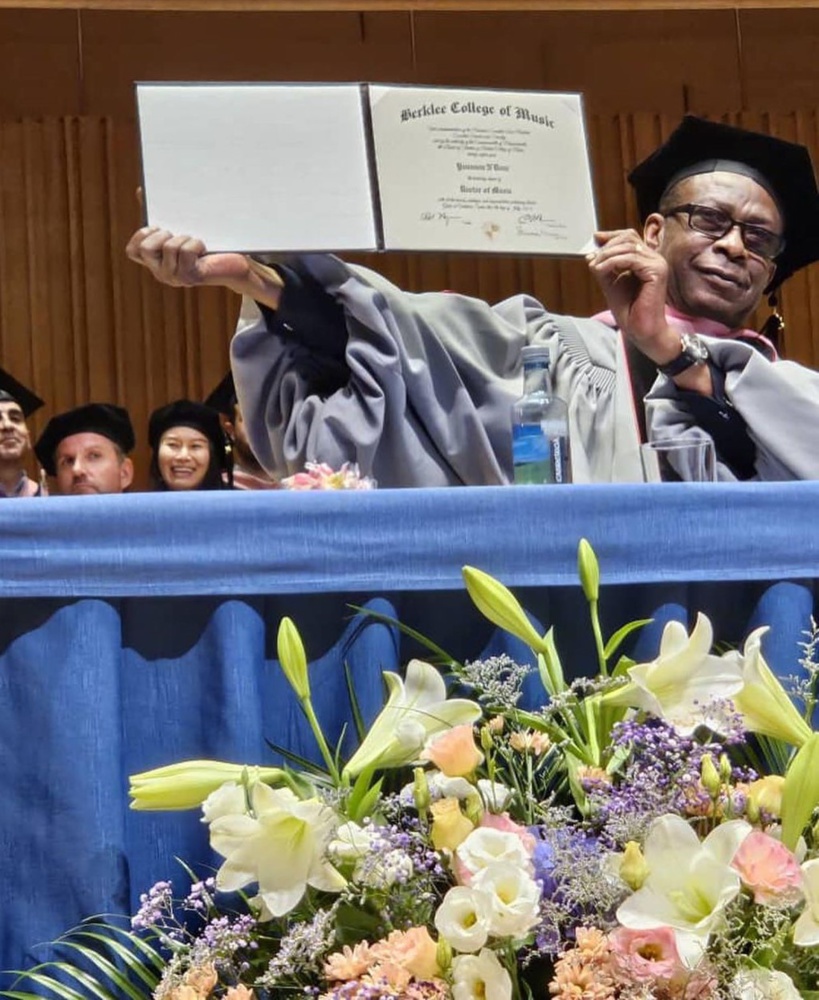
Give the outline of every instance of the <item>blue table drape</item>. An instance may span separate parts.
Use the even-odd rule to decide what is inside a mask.
[[[601,562],[603,630],[610,632],[632,618],[655,615],[655,622],[634,640],[634,656],[652,657],[663,622],[673,617],[689,620],[698,609],[712,615],[718,638],[738,642],[757,624],[771,624],[765,652],[779,673],[793,673],[814,608],[814,583],[819,574],[817,483],[386,491],[351,493],[230,493],[64,498],[0,504],[0,859],[0,969],[20,968],[48,955],[46,943],[88,914],[133,911],[140,895],[157,879],[183,875],[174,860],[214,865],[198,814],[134,813],[126,808],[127,775],[175,760],[210,757],[242,763],[278,763],[269,741],[316,759],[315,747],[276,660],[275,638],[281,615],[293,616],[305,641],[319,714],[332,741],[347,727],[347,747],[354,746],[344,667],[350,672],[366,719],[373,719],[382,701],[382,670],[398,668],[417,649],[387,623],[353,620],[350,605],[366,605],[425,633],[459,658],[476,658],[487,648],[521,653],[517,645],[499,638],[471,605],[463,589],[460,568],[467,563],[487,570],[512,587],[540,623],[555,626],[562,657],[573,675],[595,669],[585,604],[577,582],[576,549],[580,536],[590,539]]]

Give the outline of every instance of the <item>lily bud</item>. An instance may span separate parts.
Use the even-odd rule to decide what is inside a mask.
[[[467,817],[473,825],[477,827],[479,825],[485,811],[482,798],[478,792],[472,792],[464,799],[464,810]]]
[[[445,975],[450,968],[452,963],[453,953],[452,947],[446,939],[442,936],[438,938],[436,953],[436,961],[442,975]]]
[[[589,602],[597,602],[599,597],[599,591],[600,577],[598,560],[594,551],[587,539],[583,538],[579,542],[577,555],[579,576],[584,595]]]
[[[732,775],[732,768],[730,760],[726,753],[721,753],[719,760],[719,775],[722,782],[727,784],[730,780]]]
[[[160,810],[174,811],[198,808],[210,794],[227,782],[242,784],[249,769],[253,779],[270,784],[278,784],[286,774],[281,768],[259,768],[211,760],[192,760],[169,765],[133,775],[130,779],[131,808],[139,811]]]
[[[800,748],[791,762],[786,773],[782,794],[782,841],[790,850],[794,850],[805,826],[811,818],[813,810],[819,802],[819,733],[813,733]]]
[[[461,570],[470,597],[477,608],[489,621],[519,638],[536,651],[544,651],[543,639],[532,625],[518,601],[504,585],[490,575],[473,567],[467,566]]]
[[[621,879],[635,892],[641,888],[649,874],[649,868],[639,844],[635,841],[629,841],[625,846],[619,872]]]
[[[718,796],[722,783],[718,772],[714,763],[713,757],[708,753],[703,756],[701,764],[701,779],[703,786],[714,799]]]
[[[494,742],[491,729],[489,725],[483,725],[480,730],[480,743],[484,752],[487,753],[492,749]]]
[[[413,783],[413,794],[416,808],[420,816],[424,817],[429,809],[431,800],[428,782],[424,769],[420,767],[416,767],[413,771],[414,780]]]
[[[289,617],[285,617],[281,620],[277,637],[277,647],[279,662],[287,679],[300,702],[307,701],[310,697],[306,655],[300,635],[293,621]]]

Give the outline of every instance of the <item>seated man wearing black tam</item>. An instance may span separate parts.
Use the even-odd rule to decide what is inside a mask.
[[[43,405],[43,401],[0,367],[0,499],[48,495],[43,486],[30,478],[26,473],[25,462],[31,450],[31,441],[26,419]]]
[[[555,391],[567,401],[575,482],[640,481],[639,441],[665,437],[714,438],[720,479],[819,479],[819,374],[779,359],[769,344],[744,326],[764,294],[819,256],[819,194],[806,148],[757,133],[689,117],[631,176],[645,222],[642,236],[633,230],[601,232],[589,261],[610,309],[592,319],[553,315],[530,296],[518,296],[494,306],[456,294],[407,294],[371,271],[322,255],[303,256],[275,270],[237,253],[206,255],[202,241],[150,228],[139,230],[128,244],[128,255],[170,285],[222,284],[246,296],[232,351],[232,366],[252,448],[267,471],[282,477],[311,460],[338,466],[347,459],[388,487],[507,483],[513,478],[509,406],[522,392],[520,352],[527,343],[550,345]]]
[[[126,410],[113,404],[91,403],[55,416],[50,420],[35,446],[35,451],[44,470],[56,479],[59,491],[63,495],[115,494],[124,492],[132,483],[134,473],[133,464],[128,454],[134,447],[135,439],[131,420]]]

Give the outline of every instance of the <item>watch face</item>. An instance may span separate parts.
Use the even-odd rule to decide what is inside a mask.
[[[709,353],[705,344],[695,335],[683,334],[681,338],[682,352],[688,358],[695,364],[707,361],[709,357]]]
[[[681,353],[675,360],[665,365],[659,366],[659,371],[670,377],[680,374],[695,365],[705,363],[710,356],[708,349],[704,342],[696,335],[684,333],[680,336]]]

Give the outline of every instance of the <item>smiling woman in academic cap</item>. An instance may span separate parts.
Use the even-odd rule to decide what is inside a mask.
[[[232,459],[229,443],[221,426],[218,413],[212,408],[190,400],[181,399],[155,410],[149,419],[149,443],[152,450],[150,476],[153,489],[163,491],[190,491],[232,489]]]
[[[0,498],[16,498],[48,495],[44,483],[37,483],[26,474],[25,467],[26,458],[31,450],[31,441],[26,419],[43,405],[43,401],[0,367]]]
[[[643,214],[643,228],[599,232],[588,262],[609,308],[594,317],[557,316],[530,296],[515,296],[494,307],[459,294],[408,294],[374,272],[325,255],[306,255],[274,268],[239,254],[207,253],[202,241],[146,226],[132,237],[126,252],[159,280],[173,286],[222,285],[246,296],[231,349],[232,367],[252,449],[268,472],[281,478],[315,460],[337,467],[350,460],[385,487],[508,483],[513,477],[510,406],[522,392],[521,349],[528,344],[547,345],[551,353],[553,388],[568,404],[574,482],[641,482],[640,441],[672,437],[714,440],[720,479],[819,479],[819,374],[777,357],[774,348],[746,326],[757,304],[792,273],[819,258],[819,195],[809,154],[800,144],[700,119],[687,117],[662,146],[630,174]]]

